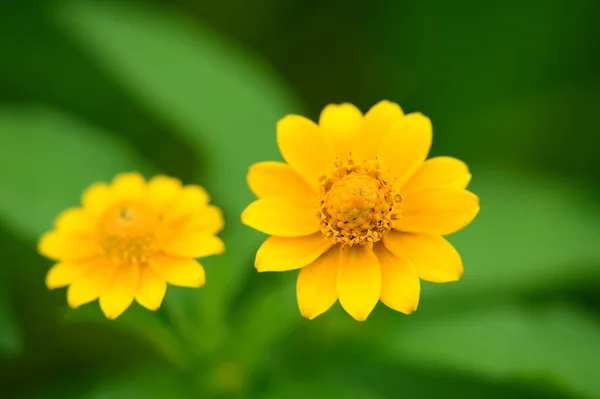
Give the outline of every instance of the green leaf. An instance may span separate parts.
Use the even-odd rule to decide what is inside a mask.
[[[170,370],[159,367],[142,367],[142,368],[128,372],[116,378],[108,379],[96,386],[84,395],[80,396],[81,399],[186,399],[192,397],[190,388],[180,376]]]
[[[597,268],[600,263],[600,248],[597,244],[597,238],[600,234],[600,214],[594,204],[583,196],[579,186],[556,179],[550,180],[524,172],[498,171],[475,166],[472,170],[475,179],[469,189],[478,194],[481,200],[481,211],[473,223],[462,231],[449,237],[463,258],[465,270],[463,278],[458,283],[426,285],[422,298],[422,305],[430,298],[437,297],[444,303],[449,297],[467,297],[480,296],[493,301],[505,296],[594,279],[599,282]]]
[[[347,383],[342,383],[334,381],[329,381],[325,380],[315,381],[314,380],[301,382],[297,381],[275,387],[263,396],[259,396],[260,399],[303,399],[307,398],[316,399],[378,399],[383,397],[361,386],[353,386]]]
[[[62,210],[78,204],[82,191],[93,182],[110,180],[115,174],[125,171],[138,170],[143,172],[148,170],[146,164],[136,156],[132,149],[84,122],[51,109],[40,107],[12,108],[1,107],[0,112],[0,185],[0,219],[25,238],[35,241],[44,232],[51,229],[53,221]]]
[[[263,284],[253,295],[246,298],[239,313],[240,317],[235,322],[232,339],[232,351],[237,359],[246,367],[256,367],[265,357],[269,349],[285,338],[303,319],[299,312],[296,300],[295,286],[297,274],[292,272],[271,280],[277,280],[272,286]]]
[[[5,356],[11,356],[18,355],[22,349],[22,341],[19,327],[12,308],[12,304],[9,297],[10,292],[3,281],[0,281],[0,357]]]
[[[448,2],[438,0],[405,8],[401,2],[388,1],[381,10],[382,18],[372,32],[376,45],[369,73],[380,87],[398,98],[408,98],[405,106],[422,111],[433,119],[436,136],[434,150],[448,151],[466,158],[481,160],[493,159],[501,164],[511,160],[523,164],[541,156],[547,159],[538,166],[546,168],[568,148],[571,155],[583,154],[587,151],[571,149],[571,138],[571,132],[580,132],[578,137],[593,140],[589,122],[585,116],[589,102],[597,102],[598,95],[588,101],[583,90],[571,99],[557,94],[559,90],[588,86],[597,82],[597,76],[583,60],[562,55],[576,53],[589,42],[590,30],[595,24],[591,9],[593,2],[580,2],[576,5],[567,0],[554,1],[552,9],[540,10],[547,3],[543,0],[509,0],[488,5],[475,0]],[[573,168],[573,159],[569,159],[554,170]],[[544,99],[543,112],[539,112],[540,98]],[[509,11],[519,8],[518,14]]]
[[[192,393],[188,382],[182,379],[181,375],[174,370],[158,364],[150,364],[131,369],[118,373],[105,373],[77,375],[77,379],[64,374],[64,379],[62,376],[49,382],[49,387],[44,384],[36,384],[35,393],[22,396],[18,399],[55,399],[59,398],[88,399],[169,399],[190,398]]]
[[[65,314],[64,319],[65,323],[93,323],[100,324],[132,333],[144,339],[149,343],[159,352],[175,365],[182,368],[188,365],[190,360],[187,356],[187,351],[183,348],[182,343],[167,324],[160,319],[156,314],[134,303],[117,320],[108,320],[102,313],[97,304],[88,305],[74,310],[69,309]]]
[[[517,378],[525,378],[552,383],[561,388],[584,397],[599,397],[600,387],[597,383],[597,371],[600,367],[600,320],[577,309],[559,306],[540,309],[525,309],[513,307],[501,307],[403,324],[386,337],[386,352],[395,357],[400,361],[416,365],[455,370],[497,380],[509,380]]]
[[[416,362],[411,358],[405,358],[395,347],[399,339],[405,339],[404,335],[396,337],[404,327],[397,317],[395,322],[390,322],[386,334],[374,335],[382,330],[370,320],[365,323],[358,323],[354,321],[348,325],[371,331],[371,335],[362,339],[348,339],[336,334],[331,334],[329,327],[331,318],[318,318],[313,321],[307,322],[302,330],[285,341],[285,356],[275,358],[277,365],[268,373],[268,379],[275,384],[283,384],[287,381],[311,381],[320,383],[324,380],[364,388],[387,398],[405,397],[410,398],[454,398],[477,399],[483,398],[556,399],[566,397],[557,393],[549,385],[535,385],[514,379],[498,381],[480,374],[466,373],[455,367],[439,367],[434,363]],[[404,317],[408,324],[414,323],[414,316],[409,319]],[[438,339],[444,338],[441,330]]]
[[[57,15],[58,23],[119,83],[139,102],[156,113],[176,132],[200,149],[206,160],[203,175],[211,178],[200,182],[208,188],[217,204],[225,209],[227,222],[223,236],[228,246],[226,254],[218,259],[207,260],[207,286],[203,290],[210,300],[203,301],[209,319],[216,319],[239,286],[245,273],[250,267],[251,259],[246,255],[256,250],[261,236],[242,227],[239,217],[243,208],[254,199],[247,187],[245,179],[249,165],[258,161],[279,159],[275,138],[275,127],[277,120],[299,108],[297,103],[266,67],[229,46],[204,27],[189,22],[165,9],[157,9],[128,2],[70,2],[67,7],[59,10]]]

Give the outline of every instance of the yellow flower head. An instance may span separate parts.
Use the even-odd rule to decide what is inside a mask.
[[[224,252],[224,244],[216,235],[223,227],[223,218],[219,208],[209,205],[209,196],[202,187],[191,185],[183,187],[180,181],[171,177],[156,176],[147,183],[142,176],[136,173],[127,173],[116,176],[111,185],[100,183],[93,184],[82,196],[82,207],[69,209],[63,212],[56,221],[54,230],[42,236],[39,243],[39,253],[59,262],[47,273],[46,282],[49,289],[69,286],[67,293],[68,304],[73,308],[98,299],[103,313],[110,319],[116,318],[130,306],[134,299],[143,306],[152,310],[158,309],[164,297],[168,283],[179,286],[200,287],[206,282],[204,268],[194,259]]]
[[[329,105],[322,111],[318,125],[301,116],[288,115],[277,124],[277,141],[283,157],[287,163],[265,162],[252,165],[248,175],[249,186],[259,199],[248,206],[242,214],[242,222],[270,236],[257,251],[255,265],[258,271],[282,271],[300,269],[297,282],[297,298],[301,314],[311,319],[326,311],[339,299],[343,308],[358,321],[365,321],[379,300],[391,308],[407,314],[416,310],[420,292],[420,279],[436,282],[457,281],[464,273],[459,253],[442,236],[455,232],[469,224],[479,211],[479,198],[465,189],[471,177],[466,164],[454,158],[438,157],[426,160],[432,141],[431,120],[419,113],[404,114],[397,104],[382,100],[364,115],[351,104]]]

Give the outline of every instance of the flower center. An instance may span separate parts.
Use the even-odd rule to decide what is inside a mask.
[[[402,199],[398,193],[394,193],[390,182],[384,179],[379,161],[367,161],[357,164],[350,160],[344,164],[338,161],[334,172],[321,177],[321,207],[319,215],[321,219],[321,230],[324,236],[337,242],[351,245],[371,244],[380,240],[383,234],[393,228],[394,222],[399,216],[397,212]]]
[[[136,203],[125,203],[116,205],[109,209],[101,219],[100,226],[101,245],[108,259],[120,264],[126,263],[145,264],[150,256],[159,249],[158,241],[156,236],[162,216],[145,204]]]

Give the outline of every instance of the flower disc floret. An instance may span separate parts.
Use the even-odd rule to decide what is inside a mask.
[[[161,221],[164,219],[161,214],[143,203],[131,202],[127,203],[119,203],[107,210],[99,225],[99,234],[101,246],[108,258],[117,263],[132,263],[140,265],[146,264],[150,258],[160,250],[159,236],[155,233],[160,231]]]
[[[378,160],[356,163],[350,160],[345,163],[337,162],[335,171],[329,175],[324,175],[321,179],[320,191],[321,201],[319,216],[321,220],[321,231],[325,237],[337,243],[346,244],[350,246],[367,244],[371,245],[381,239],[384,233],[392,229],[395,221],[399,218],[398,210],[402,200],[400,195],[393,192],[392,185],[383,176],[381,165]]]

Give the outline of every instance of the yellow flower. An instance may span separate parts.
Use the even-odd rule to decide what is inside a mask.
[[[111,185],[96,183],[86,190],[82,197],[82,207],[69,209],[63,212],[56,221],[54,230],[42,236],[39,243],[39,253],[59,262],[48,271],[45,284],[51,289],[68,286],[67,299],[69,306],[74,308],[99,298],[100,307],[108,319],[114,319],[127,309],[135,299],[140,305],[152,310],[159,308],[166,292],[167,283],[187,287],[201,287],[205,282],[204,268],[194,259],[224,252],[224,244],[216,235],[223,227],[223,218],[219,208],[209,205],[209,196],[202,187],[191,185],[183,187],[179,180],[165,176],[156,176],[147,183],[141,175],[136,173],[127,173],[116,176]]]
[[[302,316],[312,319],[326,311],[339,299],[342,306],[355,320],[364,321],[379,301],[393,309],[408,314],[416,310],[420,293],[420,279],[435,282],[457,281],[464,273],[460,254],[441,236],[453,233],[470,223],[479,211],[479,198],[465,189],[471,177],[466,164],[454,158],[440,156],[425,161],[432,142],[431,120],[419,113],[404,114],[398,104],[382,101],[374,106],[364,115],[351,104],[329,105],[322,111],[318,125],[301,116],[288,115],[277,123],[277,143],[286,163],[264,162],[253,165],[248,174],[249,186],[259,199],[248,206],[242,214],[244,224],[270,235],[256,253],[255,265],[258,271],[283,271],[300,269],[297,282],[297,299]]]

